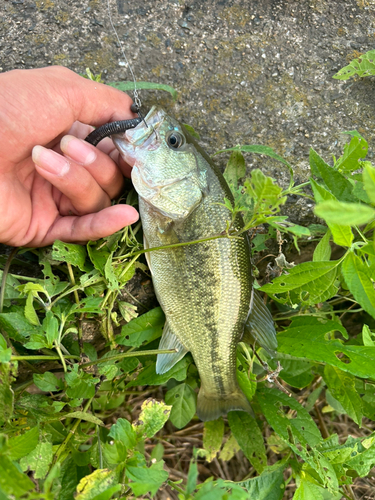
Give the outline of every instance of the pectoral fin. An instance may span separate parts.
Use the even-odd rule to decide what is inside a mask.
[[[258,293],[253,288],[252,292],[248,317],[246,321],[242,341],[250,344],[256,341],[273,357],[277,348],[277,344],[276,333],[273,320],[271,314]]]
[[[175,349],[178,351],[174,353],[159,354],[157,355],[156,370],[156,374],[162,374],[166,372],[172,368],[188,351],[183,345],[172,331],[167,320],[163,332],[159,345],[159,349]]]

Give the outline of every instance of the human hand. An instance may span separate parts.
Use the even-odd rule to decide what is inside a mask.
[[[98,126],[111,121],[131,118],[130,106],[132,101],[129,96],[113,88],[83,78],[66,68],[54,66],[35,70],[18,70],[0,74],[0,128],[2,132],[0,146],[0,242],[13,246],[39,247],[47,245],[58,239],[68,242],[84,242],[107,236],[136,221],[139,215],[134,208],[126,205],[111,206],[111,200],[119,195],[123,186],[123,177],[118,166],[119,158],[111,140],[105,139],[98,148],[81,140],[92,130],[91,125]]]

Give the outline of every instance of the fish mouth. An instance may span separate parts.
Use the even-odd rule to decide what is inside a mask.
[[[156,150],[159,146],[161,141],[158,132],[159,127],[165,118],[165,112],[155,106],[153,106],[143,120],[134,128],[128,130],[121,134],[116,134],[112,136],[112,140],[119,151],[123,159],[131,166],[133,166],[135,162],[137,154],[137,149]]]

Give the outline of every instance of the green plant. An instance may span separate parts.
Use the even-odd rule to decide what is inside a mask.
[[[360,77],[370,76],[375,75],[375,49],[362,54],[359,58],[351,60],[350,64],[340,69],[333,77],[333,78],[342,80],[346,80],[353,76],[357,75]]]
[[[169,487],[180,500],[239,499],[257,498],[282,499],[287,483],[294,482],[294,500],[353,498],[350,487],[355,478],[367,476],[375,461],[375,435],[372,431],[375,418],[375,285],[375,168],[365,159],[368,143],[354,130],[342,156],[330,166],[314,151],[310,150],[311,182],[295,186],[290,165],[270,148],[258,145],[233,147],[224,175],[233,189],[235,204],[225,201],[233,216],[240,211],[245,217],[245,230],[236,233],[229,220],[226,233],[211,238],[239,237],[263,224],[264,232],[253,237],[254,254],[260,256],[275,239],[280,249],[273,283],[255,284],[273,300],[274,316],[279,326],[277,359],[271,360],[263,350],[240,343],[238,350],[237,373],[240,386],[254,407],[254,415],[230,411],[228,418],[200,424],[195,417],[198,374],[189,354],[170,371],[160,376],[155,373],[155,356],[164,321],[162,310],[155,306],[140,316],[128,288],[136,272],[148,272],[143,260],[139,223],[105,239],[82,246],[57,242],[50,248],[18,253],[38,260],[41,272],[33,277],[12,274],[5,265],[0,303],[0,499],[104,499],[155,496],[160,487]],[[193,439],[195,447],[185,481],[169,475],[164,466],[170,443],[188,426],[203,428],[203,440]],[[307,228],[293,224],[280,212],[290,195],[307,196],[306,188],[311,186],[317,213],[329,226],[313,225]],[[198,483],[198,461],[229,463],[241,449],[248,473],[238,482],[212,478]],[[243,153],[264,154],[284,164],[292,176],[285,190],[257,169],[247,177]],[[312,260],[295,266],[287,263],[281,251],[284,236],[299,244],[316,244]],[[364,435],[356,437],[338,435],[331,429],[339,415],[346,415]],[[125,202],[136,205],[135,192],[130,189]],[[133,304],[125,300],[120,291],[126,290]],[[332,243],[338,257],[331,261]],[[277,386],[285,392],[271,385],[278,374]],[[32,385],[39,391],[26,392]],[[98,334],[93,342],[92,329]]]

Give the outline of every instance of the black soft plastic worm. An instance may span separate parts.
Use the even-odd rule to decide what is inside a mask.
[[[112,122],[99,127],[91,132],[84,140],[95,146],[104,138],[118,133],[124,132],[129,129],[134,128],[143,120],[142,117],[132,119]]]

